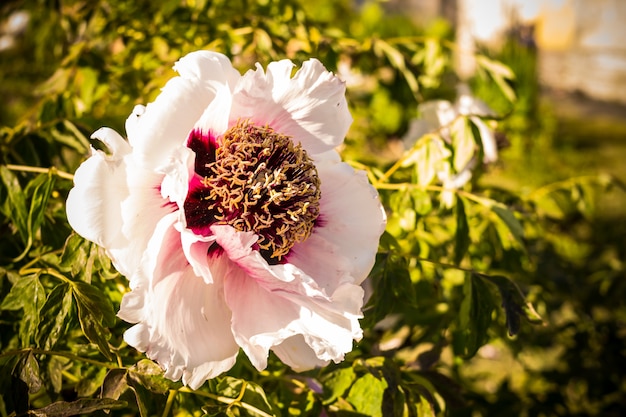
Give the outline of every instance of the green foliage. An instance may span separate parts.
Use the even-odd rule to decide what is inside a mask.
[[[111,415],[304,416],[450,416],[515,414],[520,415],[618,415],[624,404],[623,351],[624,341],[624,268],[623,217],[599,218],[601,195],[624,187],[610,175],[588,175],[551,182],[536,179],[537,155],[548,157],[554,131],[550,117],[539,117],[532,52],[516,62],[487,53],[478,56],[479,75],[470,84],[499,114],[480,119],[508,136],[511,147],[503,165],[484,169],[476,159],[483,146],[475,115],[466,114],[415,139],[411,148],[399,151],[399,141],[417,113],[417,105],[431,99],[452,100],[455,83],[449,25],[418,29],[407,17],[390,13],[377,1],[356,9],[349,1],[313,3],[295,0],[233,1],[64,1],[22,0],[0,5],[4,17],[17,10],[28,10],[31,23],[12,49],[0,51],[0,91],[6,99],[0,105],[0,366],[0,415]],[[90,134],[104,124],[123,132],[123,123],[135,104],[150,102],[173,74],[171,65],[183,55],[198,48],[225,52],[241,70],[286,57],[299,63],[313,55],[346,80],[354,122],[342,153],[357,168],[366,170],[388,212],[388,226],[366,286],[369,294],[362,323],[365,335],[344,362],[298,375],[272,356],[267,370],[257,373],[242,355],[233,369],[193,391],[165,378],[160,367],[124,343],[122,335],[129,325],[114,317],[128,281],[117,273],[103,249],[73,233],[66,221],[65,203],[73,172],[88,153]],[[475,160],[471,181],[457,187],[443,185],[439,173],[458,174]]]

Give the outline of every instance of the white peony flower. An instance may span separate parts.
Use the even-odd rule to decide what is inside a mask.
[[[433,145],[440,150],[436,158],[431,161],[437,177],[445,189],[457,189],[463,187],[472,178],[472,172],[476,166],[478,149],[473,146],[463,149],[455,149],[457,161],[452,160],[452,153],[445,148],[444,143],[452,144],[453,129],[463,123],[460,117],[465,116],[476,126],[479,132],[483,156],[483,163],[487,164],[494,163],[498,160],[498,150],[494,132],[480,117],[495,117],[494,113],[483,101],[472,96],[467,85],[461,83],[458,87],[458,97],[454,104],[446,100],[434,100],[421,103],[418,107],[419,118],[412,121],[408,131],[403,140],[405,149],[411,149],[420,138],[429,133],[437,133],[440,139]],[[452,206],[453,194],[447,191],[442,194],[442,199],[446,206]],[[414,154],[413,158],[408,158],[405,164],[417,163],[418,154]],[[454,166],[458,160],[463,161],[462,166]],[[457,129],[457,134],[464,134],[465,132]]]
[[[293,63],[288,60],[270,63],[265,72],[260,65],[241,76],[223,54],[199,50],[184,57],[173,67],[180,75],[170,80],[153,103],[136,107],[126,123],[128,141],[109,128],[100,129],[92,136],[107,145],[109,152],[92,149],[92,155],[78,169],[67,202],[68,221],[79,234],[105,248],[119,271],[128,277],[131,291],[124,295],[118,316],[134,325],[125,334],[124,339],[163,367],[167,377],[195,388],[232,367],[240,347],[259,371],[266,367],[270,349],[296,372],[342,360],[362,334],[358,319],[362,316],[363,292],[361,285],[373,265],[379,238],[385,227],[385,214],[376,192],[364,174],[343,163],[334,148],[341,144],[352,120],[347,107],[344,83],[311,58],[292,76]]]

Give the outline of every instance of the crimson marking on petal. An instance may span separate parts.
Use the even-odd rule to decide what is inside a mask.
[[[204,132],[197,128],[196,128],[191,131],[187,140],[187,147],[194,151],[196,155],[194,171],[201,176],[205,176],[211,174],[207,167],[212,163],[215,162],[215,156],[218,145],[217,138],[210,132]]]
[[[217,138],[192,132],[188,143],[196,153],[196,175],[190,184],[189,191],[184,207],[188,227],[196,233],[205,234],[212,224],[227,224],[240,231],[254,231],[258,236],[258,250],[270,264],[281,263],[283,258],[296,243],[306,240],[310,235],[320,213],[320,182],[315,165],[300,144],[295,145],[290,137],[278,133],[268,127],[260,127],[248,122],[241,122],[231,128],[222,137]],[[203,150],[210,155],[202,155]]]

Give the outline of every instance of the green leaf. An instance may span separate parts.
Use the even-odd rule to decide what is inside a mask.
[[[40,321],[40,311],[45,302],[45,291],[39,279],[39,275],[32,275],[30,276],[20,277],[13,286],[8,294],[0,305],[0,309],[5,310],[16,310],[23,309],[23,316],[20,325],[19,335],[23,346],[29,346],[31,338],[35,333]]]
[[[500,204],[493,204],[491,209],[505,225],[510,235],[509,237],[498,229],[499,234],[503,244],[510,243],[522,248],[524,247],[524,232],[523,227],[519,220],[515,217],[514,213],[502,205]],[[513,241],[509,238],[512,237]]]
[[[523,294],[517,285],[509,279],[503,276],[495,276],[481,275],[483,278],[496,285],[500,293],[502,301],[502,306],[505,312],[506,318],[506,323],[509,335],[513,336],[519,333],[522,318],[533,324],[542,324],[543,320],[533,307],[531,303],[527,302]]]
[[[25,354],[19,364],[20,368],[20,379],[25,382],[28,386],[28,390],[30,394],[34,394],[38,392],[42,387],[42,383],[39,370],[39,365],[31,350],[26,355]]]
[[[51,384],[55,393],[60,393],[62,389],[63,377],[62,373],[70,359],[64,357],[56,356],[51,356],[48,362],[47,368],[50,381]]]
[[[63,283],[58,285],[49,293],[46,301],[41,310],[41,322],[37,331],[36,338],[37,345],[43,349],[48,350],[53,350],[59,339],[64,337],[68,329],[71,317],[69,314],[72,307],[72,294],[67,283]]]
[[[142,359],[129,370],[129,378],[133,379],[142,384],[149,391],[161,394],[167,393],[171,389],[181,388],[182,384],[178,382],[174,382],[168,379],[163,376],[163,371],[157,364],[150,360],[146,359]]]
[[[343,395],[356,379],[356,375],[354,369],[350,367],[339,369],[328,374],[321,381],[324,387],[324,400],[323,402],[325,405],[330,404]]]
[[[43,220],[49,198],[54,188],[56,177],[51,173],[46,174],[41,174],[30,182],[25,189],[25,194],[30,196],[32,194],[28,216],[28,232],[30,241],[34,241],[34,235],[39,229]]]
[[[89,341],[97,345],[101,353],[108,359],[112,358],[107,342],[110,336],[110,332],[105,326],[110,327],[114,325],[115,321],[115,314],[110,300],[100,291],[92,285],[80,281],[71,283],[72,293],[76,303],[79,321],[83,332]]]
[[[129,387],[127,380],[128,371],[125,369],[111,369],[105,377],[101,387],[100,397],[103,398],[119,399],[119,398]]]
[[[138,409],[141,417],[151,417],[151,408],[154,407],[154,398],[153,394],[142,385],[140,381],[130,378],[125,379],[134,393]]]
[[[239,406],[243,407],[249,415],[256,416],[263,416],[263,413],[267,414],[274,415],[272,408],[262,387],[255,383],[227,376],[220,380],[216,388],[216,394],[239,400],[232,403],[232,406]]]
[[[124,408],[128,405],[125,401],[114,400],[106,398],[102,399],[92,399],[84,398],[71,402],[67,402],[61,401],[53,403],[43,408],[29,411],[29,414],[39,417],[67,417],[86,414],[101,410],[114,410]]]
[[[380,379],[369,373],[368,373],[354,382],[346,399],[359,412],[372,417],[382,417],[382,408],[384,393],[388,386],[387,381],[383,378]]]
[[[476,140],[468,118],[464,117],[460,117],[455,120],[450,128],[454,158],[453,156],[453,165],[455,172],[459,173],[466,167],[475,154],[476,146]]]
[[[460,264],[471,243],[469,231],[469,227],[465,210],[463,199],[458,196],[455,210],[456,212],[456,225],[455,238],[454,259],[456,265]]]
[[[7,218],[12,220],[18,231],[24,243],[28,241],[28,229],[27,224],[28,214],[26,206],[26,199],[21,186],[17,178],[8,168],[0,165],[0,177],[5,188],[6,192],[6,198],[1,207],[3,213]]]
[[[389,314],[402,311],[406,308],[415,305],[415,293],[410,274],[407,261],[404,257],[398,256],[391,253],[379,253],[376,259],[376,263],[370,275],[374,291],[365,308],[365,319],[363,325],[366,329],[372,326]]]
[[[461,306],[459,316],[459,329],[455,339],[455,349],[457,353],[467,358],[474,356],[486,339],[487,335],[487,331],[492,320],[492,314],[494,306],[491,294],[489,288],[481,278],[475,274],[469,274],[466,278],[463,290],[464,297]]]
[[[476,61],[483,69],[487,71],[500,89],[503,94],[510,102],[514,102],[516,98],[515,92],[508,83],[507,80],[515,80],[515,75],[509,67],[500,62],[493,60],[481,55],[476,56]]]

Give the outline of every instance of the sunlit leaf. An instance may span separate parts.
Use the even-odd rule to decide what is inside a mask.
[[[174,382],[164,377],[162,368],[152,361],[147,359],[142,359],[129,370],[128,374],[129,378],[135,380],[143,385],[146,389],[159,394],[163,394],[172,389],[180,388],[182,384],[178,382]]]
[[[352,386],[346,399],[359,412],[371,417],[382,417],[382,408],[384,392],[388,385],[385,379],[380,379],[369,373],[357,379]]]
[[[356,378],[356,373],[352,367],[347,367],[345,368],[341,368],[325,375],[322,381],[324,388],[324,404],[329,404],[333,402],[338,398],[344,395],[348,388],[352,385]]]

